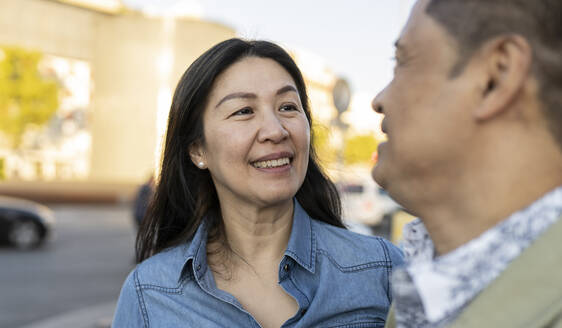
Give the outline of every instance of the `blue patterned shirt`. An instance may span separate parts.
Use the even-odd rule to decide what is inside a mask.
[[[469,242],[451,252],[435,258],[434,246],[423,223],[418,219],[404,227],[404,237],[403,248],[408,265],[395,270],[392,279],[395,304],[395,315],[398,328],[407,328],[442,327],[454,320],[467,305],[505,270],[511,261],[517,257],[534,241],[554,223],[559,219],[562,213],[562,185],[546,194],[528,207],[513,214],[495,226]]]

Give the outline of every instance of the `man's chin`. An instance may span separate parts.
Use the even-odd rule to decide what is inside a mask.
[[[375,182],[384,189],[385,187],[385,182],[382,164],[380,161],[372,168],[371,175]]]
[[[383,142],[378,145],[376,155],[375,164],[371,172],[371,175],[375,182],[377,182],[380,186],[384,188],[384,173],[383,171],[385,158],[384,153],[387,143],[388,142]]]

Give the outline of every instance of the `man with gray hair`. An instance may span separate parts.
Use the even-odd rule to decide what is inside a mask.
[[[394,271],[392,281],[394,303],[386,327],[562,327],[562,0],[418,0],[396,44],[396,63],[393,81],[372,101],[374,110],[385,115],[381,128],[389,140],[379,146],[378,161],[372,176],[399,203],[420,218],[405,227],[403,245],[408,261],[407,265]]]

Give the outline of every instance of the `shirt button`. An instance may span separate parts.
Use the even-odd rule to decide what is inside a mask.
[[[198,272],[201,268],[201,265],[197,265],[196,271],[197,270]]]
[[[284,271],[288,272],[289,270],[289,265],[287,264],[285,264],[283,268],[284,270]]]

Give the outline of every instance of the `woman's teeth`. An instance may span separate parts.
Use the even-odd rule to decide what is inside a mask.
[[[252,165],[257,168],[272,168],[290,164],[290,159],[287,157],[283,158],[279,158],[281,159],[263,161],[255,162]]]

